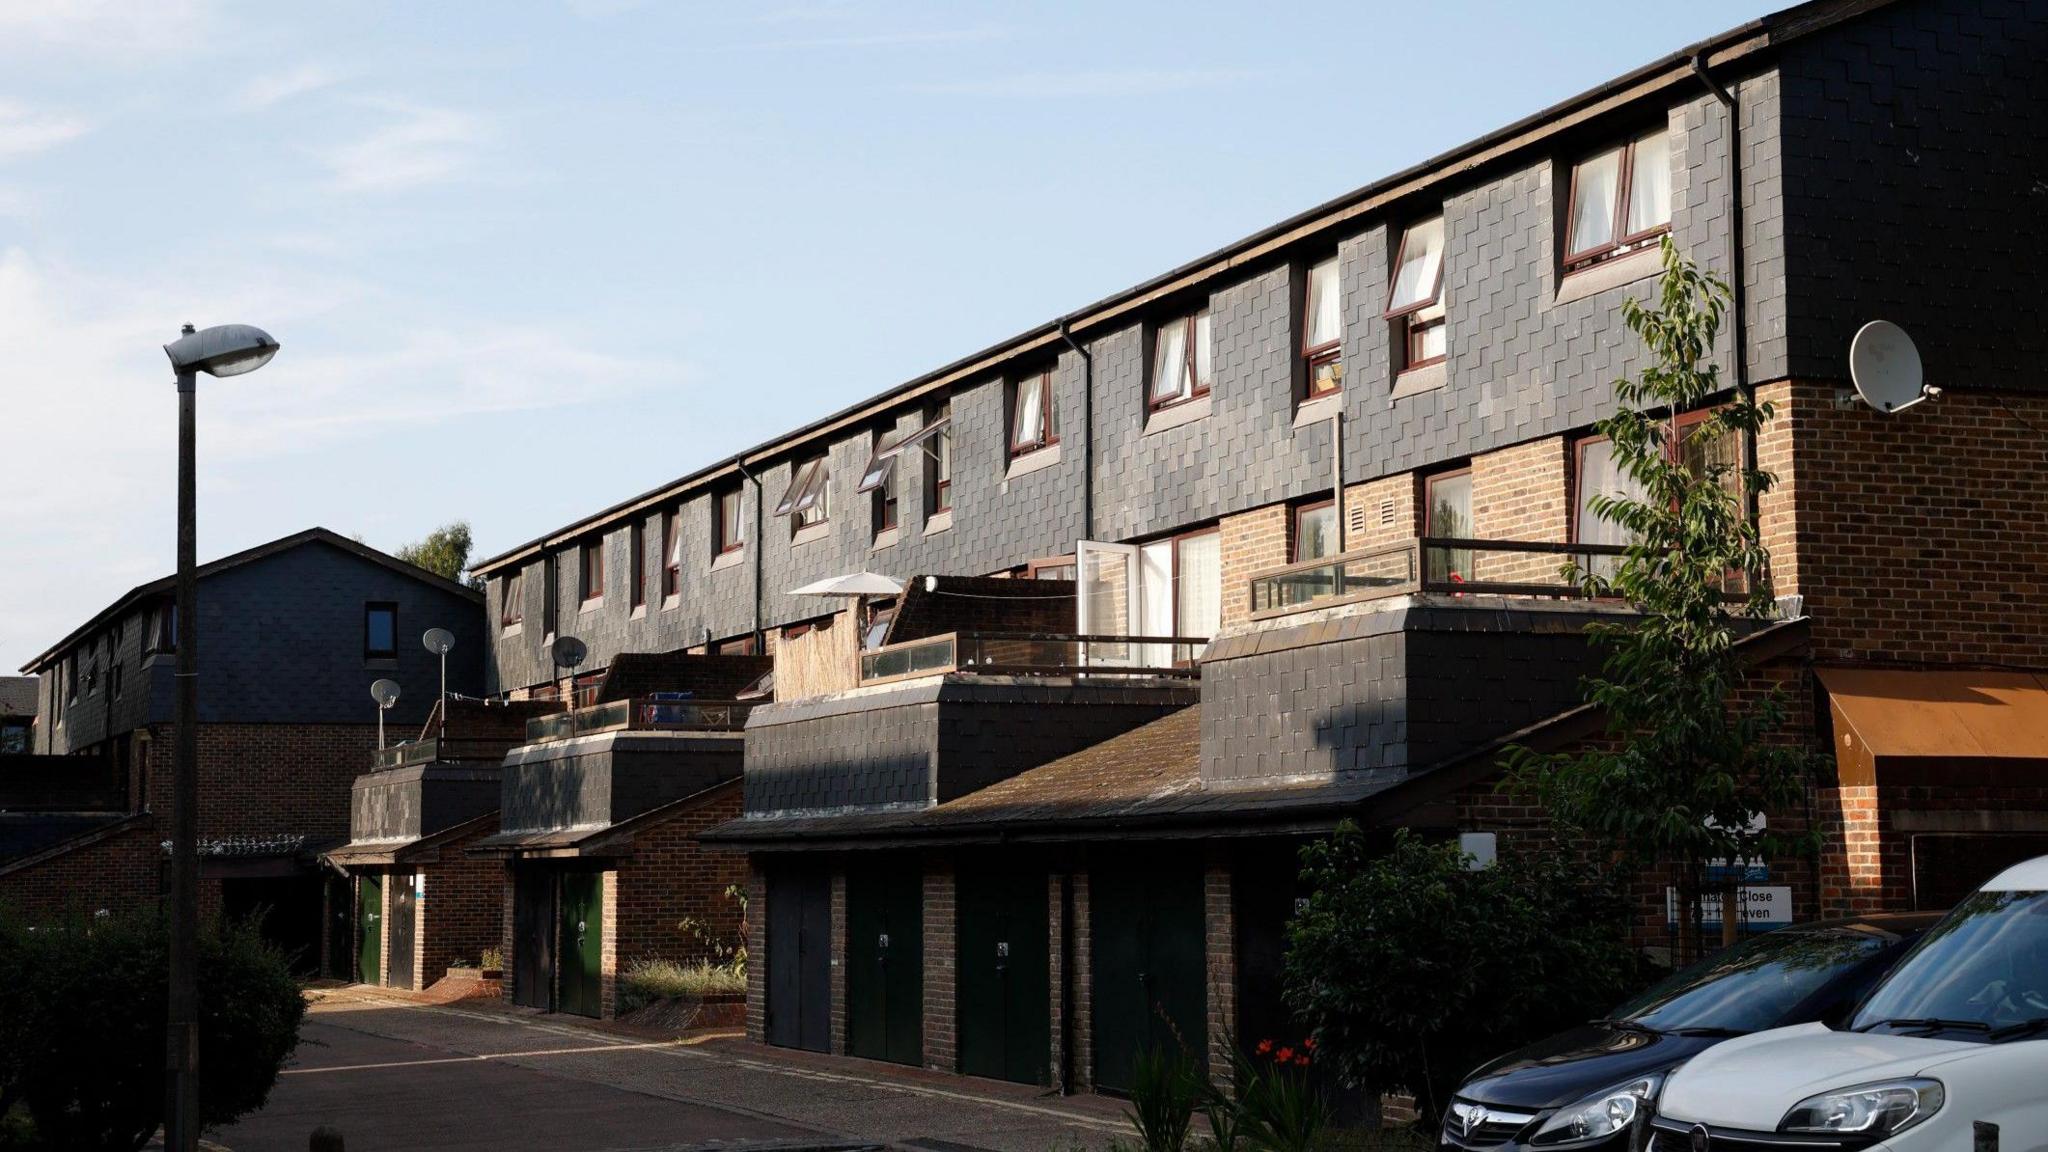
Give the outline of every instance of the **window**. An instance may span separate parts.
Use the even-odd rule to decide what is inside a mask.
[[[869,462],[856,489],[857,493],[872,493],[872,531],[877,536],[895,529],[898,524],[898,501],[895,477],[902,444],[909,437],[885,430],[878,430]]]
[[[76,703],[79,694],[80,665],[78,656],[74,655],[66,661],[67,675],[66,679],[68,696],[71,702]]]
[[[1472,508],[1472,473],[1467,469],[1427,477],[1424,481],[1424,536],[1433,539],[1471,539],[1474,535]],[[1470,549],[1430,549],[1427,554],[1426,579],[1435,582],[1467,582],[1473,579],[1473,555]]]
[[[109,693],[112,700],[120,700],[123,694],[124,674],[124,667],[116,656],[109,665]]]
[[[790,485],[773,513],[778,517],[789,516],[793,532],[829,521],[829,470],[827,457],[819,455],[794,465]]]
[[[1151,409],[1163,408],[1208,394],[1213,380],[1213,346],[1211,313],[1205,309],[1161,324],[1155,329],[1148,402]]]
[[[395,659],[397,652],[396,640],[397,632],[397,604],[388,602],[370,602],[365,607],[364,655],[366,659]]]
[[[519,625],[523,620],[523,570],[515,569],[500,581],[500,620],[502,628],[509,628]]]
[[[679,509],[668,509],[662,513],[660,546],[663,559],[661,590],[664,600],[679,595],[681,562],[679,527]]]
[[[559,584],[559,557],[557,553],[548,553],[543,560],[543,629],[545,634],[551,637],[556,634],[558,626]]]
[[[1669,230],[1671,215],[1671,172],[1668,130],[1658,129],[1581,162],[1574,167],[1567,225],[1566,271],[1576,270],[1643,247]]]
[[[1341,387],[1342,369],[1341,364],[1342,320],[1337,258],[1333,256],[1314,265],[1308,270],[1306,283],[1302,353],[1306,363],[1306,394],[1310,399],[1336,393]]]
[[[741,550],[744,546],[745,537],[742,513],[742,491],[737,485],[715,495],[714,538],[714,552],[721,555]]]
[[[950,512],[952,507],[951,466],[950,404],[938,406],[924,425],[930,432],[926,440],[925,501],[927,516]]]
[[[1027,562],[1024,578],[1035,580],[1057,580],[1072,581],[1077,577],[1076,557],[1071,555],[1038,559]]]
[[[99,660],[96,654],[88,660],[85,673],[84,688],[85,695],[89,697],[97,693]]]
[[[1334,500],[1297,507],[1294,514],[1294,533],[1291,562],[1297,563],[1335,555],[1338,549],[1337,535],[1338,523]]]
[[[1618,546],[1631,542],[1626,528],[1599,515],[1594,506],[1596,496],[1641,498],[1643,490],[1635,480],[1623,472],[1608,440],[1600,436],[1580,441],[1575,450],[1575,492],[1573,512],[1573,543]],[[1619,570],[1619,556],[1597,556],[1582,560],[1588,570],[1604,578],[1612,578]]]
[[[177,617],[175,601],[165,600],[151,608],[145,624],[143,646],[147,654],[174,653],[177,647]]]
[[[756,649],[754,636],[750,634],[745,636],[720,642],[715,645],[714,654],[719,655],[754,655]]]
[[[604,591],[603,539],[599,539],[583,542],[579,548],[579,588],[581,600],[585,603],[602,598]]]
[[[1021,378],[1014,383],[1010,440],[1010,456],[1015,457],[1045,448],[1057,443],[1057,425],[1052,385],[1052,372],[1050,368]]]
[[[1445,232],[1444,218],[1439,216],[1406,228],[1399,247],[1385,316],[1395,327],[1393,346],[1397,350],[1399,369],[1404,370],[1440,363],[1446,356],[1445,308],[1442,297]]]
[[[636,609],[645,606],[645,521],[636,519],[631,524],[629,530],[629,606]]]

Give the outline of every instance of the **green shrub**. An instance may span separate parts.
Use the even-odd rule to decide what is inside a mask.
[[[1312,892],[1306,908],[1290,923],[1284,987],[1289,1006],[1313,1031],[1319,1061],[1331,1061],[1344,1081],[1376,1091],[1403,1090],[1415,1095],[1424,1125],[1433,1127],[1456,1085],[1481,1062],[1601,1013],[1636,986],[1642,969],[1626,936],[1626,907],[1603,882],[1548,852],[1503,852],[1495,867],[1471,871],[1456,843],[1434,843],[1401,829],[1387,845],[1346,824],[1332,837],[1303,849],[1304,877]]]
[[[1136,1055],[1130,1097],[1132,1107],[1127,1114],[1138,1131],[1144,1152],[1180,1152],[1186,1144],[1195,1109],[1202,1100],[1205,1088],[1196,1062],[1181,1048],[1149,1047]]]
[[[78,917],[31,927],[0,915],[0,1116],[21,1105],[33,1126],[33,1138],[14,1137],[17,1146],[72,1149],[136,1149],[162,1122],[169,940],[164,920],[153,911],[123,916]],[[248,925],[234,924],[202,933],[198,944],[201,1122],[218,1126],[261,1107],[296,1042],[306,1003],[285,956]]]
[[[744,994],[746,987],[745,973],[732,965],[703,963],[687,964],[660,958],[646,958],[633,963],[621,977],[619,983],[620,1009],[626,1011],[663,999],[700,999],[707,996],[726,994]]]
[[[483,969],[489,971],[503,971],[503,952],[496,948],[486,948],[481,951],[479,958],[479,966]]]

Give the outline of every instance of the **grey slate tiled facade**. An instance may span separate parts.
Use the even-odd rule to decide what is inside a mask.
[[[740,776],[742,741],[737,733],[701,733],[620,731],[513,749],[503,761],[500,797],[500,835],[579,829],[599,829],[668,803],[688,797]]]
[[[947,676],[756,708],[747,724],[744,809],[750,814],[896,806],[923,807],[951,800],[1196,702],[1195,685],[1180,681],[1013,681],[1001,678]]]
[[[368,686],[379,677],[399,681],[402,699],[385,717],[393,733],[418,730],[439,696],[440,662],[420,645],[420,635],[430,627],[448,628],[457,638],[448,660],[449,690],[474,696],[484,688],[487,643],[477,594],[410,570],[394,560],[372,560],[316,532],[290,547],[202,574],[198,583],[200,719],[203,723],[372,724],[377,717]],[[68,675],[43,675],[43,750],[57,754],[79,751],[139,727],[170,722],[174,705],[173,654],[145,655],[145,624],[153,598],[127,606],[51,657],[98,671],[95,686],[62,703],[58,724],[52,693],[69,692]],[[369,660],[364,655],[365,605],[374,601],[397,605],[396,658]],[[113,664],[121,665],[119,698],[115,698]]]
[[[419,765],[371,772],[359,776],[352,787],[350,831],[351,842],[410,841],[499,808],[501,771],[497,763],[456,762]]]

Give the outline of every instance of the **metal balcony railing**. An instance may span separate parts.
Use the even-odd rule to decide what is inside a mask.
[[[1568,577],[1572,567],[1607,576],[1615,572],[1626,549],[1619,545],[1456,538],[1421,538],[1379,547],[1358,550],[1259,573],[1249,580],[1250,613],[1255,619],[1341,604],[1421,592],[1454,595],[1492,595],[1585,600],[1585,588]],[[1743,594],[1740,573],[1731,573],[1726,592],[1731,598]]]
[[[860,654],[860,681],[867,684],[949,673],[1026,677],[1197,677],[1199,657],[1209,641],[1190,637],[1168,637],[952,632],[886,646]]]
[[[742,729],[753,705],[747,702],[700,700],[653,695],[612,701],[529,719],[525,730],[528,744],[568,739],[577,736],[610,731],[736,731]]]
[[[427,738],[376,750],[373,754],[373,769],[384,769],[440,762],[463,761],[499,761],[514,742],[507,739]]]

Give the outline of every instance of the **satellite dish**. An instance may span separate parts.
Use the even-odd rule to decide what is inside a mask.
[[[1880,412],[1894,413],[1940,394],[1940,389],[1925,385],[1921,358],[1910,336],[1899,325],[1883,320],[1874,320],[1864,325],[1852,339],[1850,351],[1850,372],[1858,395],[1868,406]]]
[[[445,655],[455,647],[455,638],[451,632],[445,629],[436,627],[426,631],[422,638],[423,647],[432,654]]]
[[[379,678],[370,687],[370,695],[381,709],[389,709],[398,702],[400,695],[400,686],[396,681],[386,678]]]
[[[555,641],[552,647],[553,662],[558,666],[573,668],[579,666],[587,656],[587,648],[583,642],[572,636],[562,636]]]

